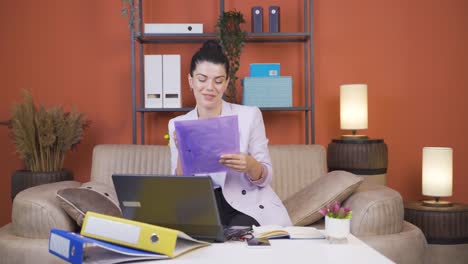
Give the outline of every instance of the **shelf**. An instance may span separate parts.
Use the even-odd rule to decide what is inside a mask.
[[[156,34],[152,33],[145,34],[143,31],[144,25],[143,16],[143,0],[131,0],[135,5],[131,5],[130,15],[131,25],[130,29],[131,43],[131,80],[132,102],[132,142],[137,145],[139,133],[140,144],[145,144],[145,113],[176,113],[183,114],[194,109],[193,107],[171,108],[144,108],[144,44],[192,44],[202,43],[208,40],[217,40],[218,36],[215,32],[170,34],[166,33]],[[314,76],[313,52],[314,48],[313,37],[313,12],[313,0],[303,0],[303,24],[298,32],[247,32],[245,43],[301,43],[298,45],[303,45],[304,100],[299,107],[260,107],[261,112],[289,112],[304,113],[305,135],[305,144],[315,143]],[[222,15],[225,9],[224,0],[219,0],[219,15]],[[256,49],[262,49],[263,45],[254,45]],[[138,52],[136,49],[138,43]]]
[[[248,33],[247,36],[246,42],[302,42],[307,41],[310,37],[310,33],[308,32],[280,32],[276,33],[264,32],[262,33]]]
[[[170,34],[155,34],[135,33],[135,39],[141,43],[200,43],[205,41],[209,39],[216,39],[217,34],[213,33],[192,33]],[[247,37],[246,42],[304,42],[310,38],[310,32],[279,32],[277,33],[263,32],[261,33],[247,33]]]
[[[261,111],[306,111],[310,110],[310,107],[259,107]]]
[[[139,108],[135,111],[140,112],[188,112],[195,108],[185,107],[183,108]]]
[[[185,107],[181,108],[139,108],[135,111],[140,112],[186,112],[190,111],[194,109],[193,107]],[[312,109],[309,107],[260,107],[258,108],[262,111],[309,111]]]

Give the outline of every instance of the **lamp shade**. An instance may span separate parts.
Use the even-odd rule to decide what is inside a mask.
[[[447,197],[452,195],[453,160],[453,149],[445,147],[423,147],[422,182],[423,195],[435,197]]]
[[[345,84],[340,86],[340,121],[341,129],[347,129],[351,130],[366,129],[368,128],[368,117],[367,94],[367,84]]]

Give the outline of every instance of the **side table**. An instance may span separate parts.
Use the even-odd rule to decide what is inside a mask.
[[[468,205],[455,203],[450,207],[430,207],[424,206],[420,202],[405,202],[404,206],[405,208],[404,216],[405,220],[419,227],[424,234],[429,245],[426,251],[426,263],[434,264],[437,263],[468,263]]]
[[[386,185],[386,176],[388,160],[388,153],[387,146],[383,139],[333,139],[331,143],[328,145],[327,156],[327,164],[330,171],[337,170],[343,170],[363,176],[365,181],[379,184]]]

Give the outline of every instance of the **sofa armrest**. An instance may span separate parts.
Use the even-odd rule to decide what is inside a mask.
[[[386,186],[369,183],[364,182],[344,203],[345,206],[349,206],[353,210],[353,215],[351,221],[351,232],[357,236],[382,235],[398,233],[402,230],[404,211],[403,203],[401,195],[396,191]]]
[[[74,181],[64,181],[40,185],[30,188],[18,193],[13,202],[12,215],[12,228],[14,234],[21,237],[34,238],[39,238],[44,239],[49,237],[50,229],[55,228],[70,230],[76,230],[76,224],[66,213],[60,206],[59,202],[56,198],[57,191],[64,188],[70,188],[79,187],[81,183]]]

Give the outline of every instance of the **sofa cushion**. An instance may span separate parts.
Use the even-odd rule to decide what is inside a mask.
[[[270,184],[278,196],[283,201],[296,193],[304,187],[310,184],[327,173],[326,152],[325,148],[320,145],[269,145],[269,151],[271,159],[271,163],[273,168],[273,178]]]
[[[149,145],[105,144],[95,146],[93,150],[91,174],[90,181],[97,181],[112,185],[112,174],[118,173],[121,174],[129,173],[138,174],[170,174],[170,147],[163,145]]]
[[[85,215],[87,211],[92,211],[98,213],[114,216],[121,217],[122,215],[114,188],[106,184],[97,182],[88,182],[77,188],[68,188],[57,191],[57,198],[60,202],[61,206],[70,217],[75,220],[78,225],[81,226]]]
[[[287,209],[293,224],[302,226],[309,225],[322,218],[323,217],[319,212],[319,210],[333,201],[337,201],[341,202],[354,192],[363,180],[362,177],[357,176],[348,172],[342,171],[333,171],[321,177],[284,201],[284,204]]]
[[[78,187],[81,183],[74,181],[64,181],[41,185],[26,189],[18,194],[13,201],[12,216],[12,233],[21,237],[41,239],[48,239],[51,228],[55,228],[67,230],[75,230],[77,224],[60,208],[59,203],[55,197],[57,190],[67,188]]]
[[[397,233],[401,232],[403,223],[404,211],[403,201],[401,195],[396,191],[386,186],[365,182],[344,202],[344,206],[348,206],[352,208],[353,212],[353,216],[351,222],[351,231],[354,235],[359,236],[384,235]]]

